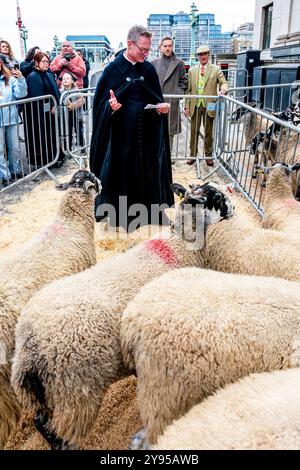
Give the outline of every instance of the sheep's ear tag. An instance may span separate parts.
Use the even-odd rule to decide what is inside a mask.
[[[184,196],[182,192],[180,192],[179,195],[180,202],[183,200]]]
[[[262,168],[258,169],[257,172],[258,174],[263,173],[265,173],[265,170]]]

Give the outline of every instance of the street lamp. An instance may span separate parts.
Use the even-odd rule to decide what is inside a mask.
[[[191,29],[191,40],[190,61],[190,66],[192,66],[196,63],[195,46],[195,41],[196,31],[198,28],[198,19],[199,19],[197,14],[198,10],[194,2],[191,6],[191,13],[189,14],[189,18]]]
[[[56,56],[57,56],[58,51],[59,41],[57,36],[56,34],[53,38],[55,50]]]
[[[25,26],[26,25],[22,25],[20,29],[19,28],[20,34],[20,36],[23,41],[24,47],[25,56],[27,53],[27,48],[26,41],[28,38],[28,31]]]

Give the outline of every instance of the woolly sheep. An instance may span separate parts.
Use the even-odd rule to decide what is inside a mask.
[[[138,377],[137,399],[143,424],[146,428],[149,441],[153,445],[157,438],[172,421],[185,413],[194,405],[223,386],[251,373],[300,366],[300,284],[280,279],[228,274],[194,268],[186,268],[167,273],[143,287],[139,293],[128,305],[122,316],[120,334],[124,363],[129,369],[135,369]]]
[[[264,168],[263,171],[268,174],[266,186],[266,192],[264,202],[264,210],[265,214],[264,221],[264,227],[268,228],[272,228],[286,233],[300,236],[300,204],[294,197],[291,186],[291,174],[296,166],[290,166],[284,163],[280,162],[268,168]]]
[[[151,449],[158,450],[185,450],[189,449],[250,450],[281,450],[285,449],[300,450],[300,409],[299,405],[300,369],[296,368],[287,370],[253,374],[233,384],[227,386],[191,409],[186,415],[172,423],[158,439],[158,443]]]
[[[271,165],[277,162],[284,162],[290,165],[297,163],[300,163],[300,132],[296,130],[292,130],[281,126],[277,123],[274,122],[267,132],[258,134],[253,140],[251,150],[256,154],[255,163],[258,163],[259,157],[259,153],[261,153],[260,163],[266,166],[269,161]],[[297,198],[300,197],[300,166],[292,175],[292,187],[293,193]],[[276,117],[292,124],[296,125],[295,117],[296,115],[290,111],[290,112],[277,113]],[[258,141],[263,144],[261,149],[258,145]],[[263,182],[265,185],[265,178]]]
[[[62,198],[54,221],[50,224],[30,241],[15,255],[2,265],[0,275],[1,279],[0,292],[0,414],[0,448],[3,446],[11,430],[15,425],[19,417],[20,409],[10,385],[10,362],[13,354],[14,344],[14,331],[19,313],[33,294],[45,285],[56,279],[88,268],[96,263],[96,255],[94,241],[94,200],[101,187],[99,181],[92,173],[85,171],[78,171],[73,176],[69,183],[62,184],[57,189],[68,190]]]
[[[255,153],[255,159],[254,164],[260,163],[262,165],[267,165],[268,161],[272,166],[275,162],[282,161],[291,165],[300,161],[300,132],[284,127],[277,122],[273,122],[268,120],[264,131],[259,130],[252,140],[251,149],[251,153]],[[287,108],[287,110],[280,113],[272,113],[276,118],[294,125],[295,126],[300,122],[296,113]],[[300,196],[300,168],[293,173],[292,184],[293,192],[295,196]],[[257,172],[254,170],[253,177],[257,177]],[[263,181],[263,185],[265,185],[265,178]],[[268,127],[269,122],[271,125]]]
[[[275,140],[274,142],[273,139],[266,149],[263,149],[263,154],[262,161],[265,166],[269,160],[272,165],[276,162],[284,162],[290,165],[298,164],[298,168],[293,172],[292,177],[291,186],[292,184],[292,191],[295,197],[298,199],[300,198],[300,134],[292,133],[287,134],[286,132],[283,132],[282,137],[279,142]]]
[[[234,217],[230,220],[225,220],[220,224],[212,225],[208,227],[206,237],[205,260],[205,268],[231,273],[248,274],[260,276],[272,276],[279,277],[290,280],[295,280],[300,281],[300,261],[299,236],[274,230],[262,228],[256,219],[254,219],[249,209],[249,205],[245,198],[237,196],[233,193],[231,198],[236,206],[236,212]],[[285,218],[285,213],[282,213],[282,217]]]
[[[12,382],[14,390],[24,407],[33,410],[39,407],[36,416],[36,426],[53,448],[65,448],[76,442],[87,434],[97,417],[103,395],[111,383],[123,377],[127,372],[123,365],[120,347],[119,332],[121,315],[127,304],[145,283],[167,271],[182,266],[203,266],[203,218],[195,219],[194,212],[200,210],[200,215],[205,215],[205,224],[225,218],[233,216],[233,207],[228,197],[206,184],[200,187],[194,187],[191,193],[180,185],[172,185],[173,190],[184,198],[177,211],[175,223],[169,238],[150,240],[121,254],[108,259],[87,271],[56,282],[42,290],[28,303],[19,320],[16,331],[16,349],[12,370]],[[199,244],[195,245],[196,235],[200,235]],[[196,231],[191,230],[196,219]]]

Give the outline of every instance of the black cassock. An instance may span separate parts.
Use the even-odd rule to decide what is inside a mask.
[[[174,202],[173,194],[170,188],[172,178],[168,131],[167,115],[159,115],[155,109],[143,110],[147,104],[156,104],[163,101],[162,93],[157,74],[151,63],[145,62],[133,65],[120,54],[115,60],[104,69],[96,88],[93,106],[93,130],[90,153],[90,169],[101,179],[103,190],[96,200],[96,218],[99,213],[100,205],[104,203],[111,204],[116,209],[117,217],[116,224],[125,226],[123,206],[119,208],[119,196],[127,196],[127,206],[138,203],[144,204],[147,208],[149,217],[146,223],[151,223],[151,204],[166,204],[170,207]],[[109,102],[110,96],[110,90],[113,90],[117,99],[123,106],[116,112],[112,112]]]

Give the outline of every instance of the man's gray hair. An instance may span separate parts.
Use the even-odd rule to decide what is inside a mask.
[[[146,37],[151,39],[152,35],[152,33],[145,27],[141,25],[133,25],[135,26],[131,27],[129,31],[127,36],[127,40],[130,40],[134,42],[138,42],[141,36]]]

